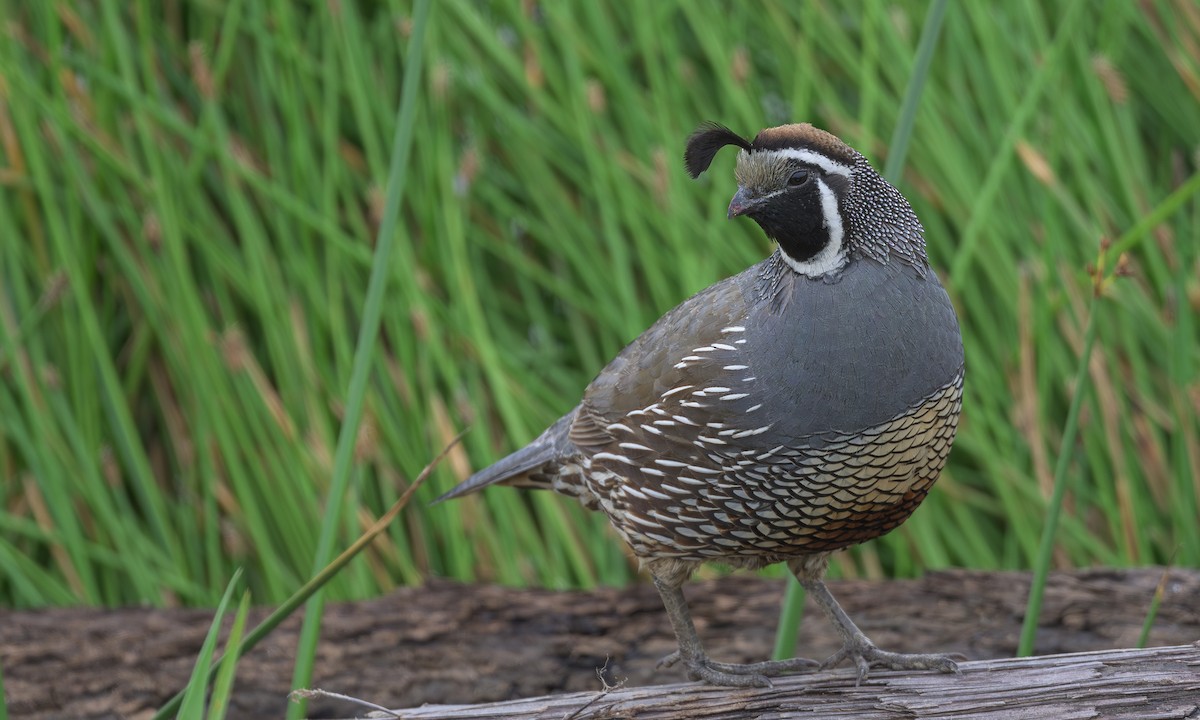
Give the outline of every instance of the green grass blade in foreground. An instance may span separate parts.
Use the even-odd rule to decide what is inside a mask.
[[[1164,595],[1167,582],[1169,578],[1171,569],[1168,567],[1164,569],[1159,582],[1157,585],[1148,610],[1137,642],[1136,647],[1140,649],[1146,647],[1149,637],[1152,628]]]
[[[898,183],[920,99],[945,14],[946,0],[935,0],[928,12],[917,51],[913,74],[909,81],[896,131],[893,135],[884,177],[894,184]],[[777,631],[773,655],[774,659],[785,659],[793,656],[800,621],[802,617],[805,594],[798,582],[789,582]]]
[[[391,524],[446,455],[461,439],[461,434],[455,438],[427,465],[390,509],[382,516],[348,548],[317,573],[248,634],[244,642],[237,646],[231,642],[229,648],[239,656],[244,654],[254,647],[292,613],[314,595],[339,571],[365,548]],[[154,715],[154,720],[165,720],[178,710],[184,696],[184,691],[180,691]],[[209,680],[218,669],[214,668],[210,673]]]
[[[335,453],[333,476],[314,562],[316,573],[327,564],[342,516],[342,500],[348,487],[351,468],[380,321],[387,277],[391,271],[390,265],[407,171],[417,103],[417,89],[421,84],[422,51],[430,9],[430,0],[419,0],[415,8],[411,37],[406,59],[383,218],[379,232],[353,364],[350,386],[346,400],[346,410]],[[307,686],[311,679],[323,608],[323,596],[318,591],[311,599],[302,627],[293,677],[293,686]],[[287,718],[299,718],[305,713],[306,703],[289,706]]]
[[[226,642],[226,650],[219,666],[210,701],[208,716],[208,720],[219,720],[225,717],[229,704],[238,661],[242,654],[241,644],[250,605],[250,592],[245,590],[242,595],[231,630]]]
[[[1136,224],[1118,238],[1113,244],[1111,253],[1114,257],[1131,250],[1148,237],[1155,228],[1163,223],[1172,215],[1182,208],[1185,203],[1200,192],[1200,172],[1196,172],[1184,182],[1151,211],[1138,220]],[[1109,274],[1116,270],[1118,264],[1114,262],[1105,272]]]
[[[204,708],[208,687],[208,680],[221,622],[227,606],[240,579],[242,573],[240,569],[234,573],[216,610],[212,622],[194,666],[193,670],[179,707],[179,718],[200,718],[204,716]]]
[[[884,171],[884,177],[895,186],[899,184],[908,147],[921,97],[926,81],[945,15],[947,0],[935,0],[929,9],[918,46],[913,73],[907,87],[899,119],[889,146],[889,152]]]
[[[1075,394],[1070,404],[1055,469],[1053,488],[1033,573],[1032,582],[1017,653],[1020,658],[1033,653],[1039,616],[1055,544],[1055,537],[1068,480],[1067,475],[1079,426],[1079,414],[1090,376],[1089,363],[1097,332],[1096,318],[1102,297],[1101,293],[1110,273],[1118,267],[1121,253],[1147,237],[1150,230],[1182,207],[1185,201],[1200,189],[1200,172],[1190,178],[1161,202],[1154,209],[1110,246],[1101,249],[1094,281],[1096,290],[1089,311],[1089,317],[1082,351],[1079,357],[1073,384]],[[1155,223],[1147,222],[1152,217]]]
[[[1033,571],[1033,576],[1017,653],[1018,657],[1029,656],[1033,650],[1046,582],[1053,556],[1055,536],[1068,483],[1068,471],[1073,455],[1072,451],[1079,425],[1079,415],[1089,382],[1088,366],[1097,335],[1099,299],[1098,295],[1091,304],[1083,348],[1080,354],[1073,387],[1074,391],[1064,428],[1055,470],[1053,489],[1046,515],[1041,542]]]
[[[780,660],[795,657],[798,630],[802,620],[806,594],[796,577],[790,574],[786,579],[786,589],[772,655],[773,659]]]

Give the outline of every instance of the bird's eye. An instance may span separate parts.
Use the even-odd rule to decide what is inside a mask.
[[[788,180],[788,184],[790,187],[794,187],[802,185],[807,181],[809,175],[809,171],[805,169],[801,169],[793,172]]]

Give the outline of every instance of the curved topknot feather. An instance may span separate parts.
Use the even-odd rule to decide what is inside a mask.
[[[707,170],[716,154],[725,145],[735,145],[748,151],[752,148],[751,142],[724,126],[713,122],[703,124],[688,137],[684,157],[685,166],[689,175],[694,179]]]

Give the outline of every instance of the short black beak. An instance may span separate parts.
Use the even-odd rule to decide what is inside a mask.
[[[753,197],[745,188],[740,187],[729,204],[727,217],[730,219],[744,215],[751,211],[759,202],[758,198]]]

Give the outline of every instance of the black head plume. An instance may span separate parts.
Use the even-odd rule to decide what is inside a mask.
[[[684,156],[686,170],[692,178],[696,178],[707,169],[718,151],[726,145],[735,145],[749,152],[752,147],[751,142],[741,137],[725,126],[709,122],[702,125],[690,135],[687,141]]]

